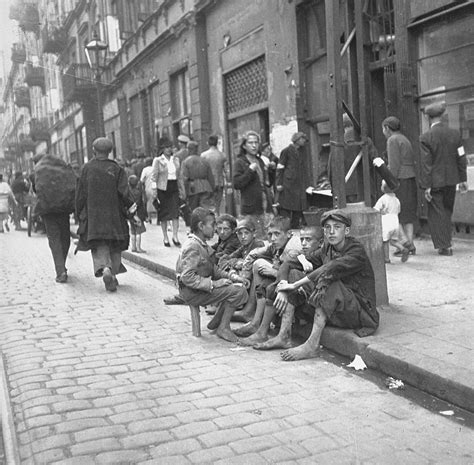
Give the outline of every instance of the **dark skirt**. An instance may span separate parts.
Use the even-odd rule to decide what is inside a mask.
[[[173,181],[168,181],[166,191],[158,190],[158,197],[160,204],[158,214],[158,221],[167,221],[179,218],[179,194],[178,185],[176,180],[171,180]]]
[[[404,179],[400,179],[400,186],[396,192],[396,196],[397,196],[400,202],[401,206],[401,210],[399,216],[399,221],[401,225],[410,223],[413,224],[418,221],[417,212],[417,189],[416,180],[413,176],[413,178]]]

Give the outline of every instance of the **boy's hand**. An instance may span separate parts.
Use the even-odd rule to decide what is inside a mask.
[[[216,288],[224,287],[232,284],[232,280],[227,278],[223,278],[213,281],[213,287]]]
[[[288,303],[288,297],[286,293],[282,292],[278,292],[273,304],[275,308],[278,315],[280,316],[283,314],[287,307]]]
[[[286,281],[280,281],[280,282],[277,287],[277,292],[290,292],[296,290],[296,286],[295,288],[294,284],[291,284]]]
[[[313,266],[311,262],[309,262],[303,254],[300,254],[297,258],[303,267],[303,271],[306,273],[313,271]]]

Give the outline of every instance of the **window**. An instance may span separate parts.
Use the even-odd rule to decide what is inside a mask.
[[[189,77],[187,69],[185,69],[171,76],[170,81],[171,107],[174,131],[175,137],[180,134],[191,135],[192,133],[191,106],[191,101]]]
[[[133,141],[135,149],[139,148],[143,146],[143,134],[142,113],[141,108],[140,95],[138,94],[130,99],[130,103],[131,121]]]

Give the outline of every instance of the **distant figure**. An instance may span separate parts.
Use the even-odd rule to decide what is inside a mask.
[[[130,194],[137,207],[135,215],[129,219],[132,248],[131,251],[137,253],[146,253],[146,251],[141,248],[142,233],[146,232],[145,222],[147,218],[146,203],[144,188],[137,176],[133,175],[128,178],[128,181]]]
[[[146,198],[146,209],[148,218],[151,224],[152,218],[152,213],[156,211],[153,206],[153,200],[154,200],[152,184],[152,178],[153,170],[152,166],[153,158],[149,157],[145,159],[145,166],[143,169],[140,177],[140,181],[144,187],[145,194]]]
[[[182,134],[177,137],[178,145],[178,149],[174,155],[176,155],[181,163],[188,157],[189,153],[187,147],[188,142],[189,144],[190,138],[187,136]]]
[[[201,157],[210,164],[214,180],[214,197],[215,207],[217,214],[220,214],[220,209],[224,190],[227,180],[226,167],[227,159],[225,155],[217,149],[218,139],[217,135],[210,135],[208,141],[209,149],[201,153]]]
[[[117,291],[118,282],[116,275],[127,271],[121,261],[121,252],[128,249],[130,236],[127,221],[127,216],[136,212],[136,206],[130,194],[126,172],[115,161],[107,158],[113,147],[112,143],[108,138],[100,137],[93,141],[94,158],[84,165],[78,185],[76,196],[76,210],[79,217],[79,224],[78,233],[80,237],[77,250],[90,250],[92,255],[95,277],[102,277],[107,291],[112,292]]]
[[[468,188],[467,181],[467,162],[460,134],[457,130],[448,127],[441,119],[446,109],[444,102],[442,103],[434,103],[426,107],[424,111],[430,125],[430,129],[420,136],[421,166],[421,176],[420,183],[424,191],[425,198],[428,203],[428,223],[434,247],[440,255],[449,256],[453,254],[451,241],[452,231],[451,219],[453,211],[457,184],[459,184],[461,193],[467,192]]]
[[[399,119],[393,116],[388,116],[382,123],[382,127],[383,133],[387,140],[387,147],[388,167],[393,175],[397,178],[400,186],[396,191],[396,195],[400,202],[400,211],[399,218],[401,235],[400,239],[413,255],[417,252],[414,243],[414,224],[418,222],[417,213],[417,191],[414,154],[411,142],[400,131],[401,126]]]
[[[133,170],[138,179],[140,179],[142,171],[146,165],[145,156],[146,155],[142,152],[141,151],[138,155],[138,159],[137,160],[133,166]]]
[[[306,190],[309,185],[308,181],[306,157],[303,150],[308,138],[303,132],[296,132],[291,139],[292,143],[281,152],[277,166],[276,183],[276,189],[278,193],[278,202],[280,205],[280,215],[290,218],[292,229],[299,229],[301,224],[304,224],[303,211],[307,209]]]
[[[210,208],[214,206],[213,191],[214,193],[214,178],[210,164],[198,155],[198,144],[194,141],[189,141],[188,146],[189,156],[183,162],[181,166],[181,173],[185,194],[183,200],[187,200],[187,204],[191,211],[198,207]]]
[[[4,233],[4,226],[7,231],[9,231],[8,221],[9,213],[10,209],[9,202],[16,203],[16,201],[12,191],[8,183],[3,180],[3,174],[0,173],[0,233]]]
[[[29,192],[29,188],[28,184],[24,178],[22,172],[18,171],[14,173],[14,179],[10,186],[16,201],[14,209],[14,213],[13,217],[15,228],[15,230],[21,230],[21,221],[25,216],[25,195]]]

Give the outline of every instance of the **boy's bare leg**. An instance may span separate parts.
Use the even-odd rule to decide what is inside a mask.
[[[404,246],[398,239],[390,239],[390,244],[396,248],[401,254],[401,261],[405,263],[408,259],[409,255],[409,249]]]
[[[286,349],[290,348],[292,344],[291,341],[292,326],[295,307],[292,304],[288,303],[286,309],[283,314],[280,329],[278,335],[272,338],[265,342],[259,343],[253,346],[255,350],[268,350],[275,349],[279,348]]]
[[[259,327],[263,317],[265,309],[265,298],[257,298],[256,301],[256,310],[252,320],[234,331],[235,334],[240,337],[246,337],[251,335],[255,333]]]
[[[209,322],[206,327],[210,330],[216,330],[219,326],[221,322],[223,316],[225,304],[221,303],[218,307],[213,317]]]
[[[270,325],[276,313],[275,308],[271,305],[265,304],[264,310],[263,317],[257,331],[248,337],[240,340],[241,344],[246,345],[250,345],[252,346],[258,343],[262,343],[268,339],[268,332],[270,328]]]
[[[225,303],[223,303],[216,314],[220,313],[222,308],[222,317],[216,332],[217,336],[221,338],[230,342],[238,343],[239,339],[232,331],[230,327],[230,323],[232,315],[236,309],[230,306]]]
[[[319,350],[319,345],[322,332],[325,326],[326,326],[327,318],[323,310],[319,306],[315,310],[313,326],[311,334],[305,343],[297,347],[283,351],[281,354],[281,358],[285,361],[293,361],[317,357]]]
[[[256,302],[255,281],[253,278],[249,293],[249,297],[247,302],[244,307],[240,310],[235,312],[232,317],[232,321],[238,322],[242,322],[246,323],[250,321],[254,315],[256,308]]]

